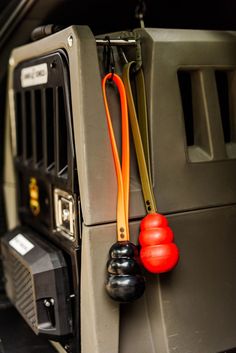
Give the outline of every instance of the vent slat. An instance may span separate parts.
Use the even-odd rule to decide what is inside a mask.
[[[64,95],[63,88],[58,86],[54,92],[55,106],[54,114],[55,124],[55,135],[56,147],[55,151],[56,171],[57,174],[61,175],[67,172],[68,161],[67,150],[68,140],[65,108]]]
[[[38,89],[34,91],[34,96],[35,116],[35,131],[36,151],[35,149],[36,155],[36,163],[37,165],[42,161],[43,155],[42,134],[42,119],[42,95],[41,90],[38,90]]]
[[[54,108],[53,110],[54,99],[53,88],[47,88],[46,91],[46,127],[45,131],[46,135],[46,160],[47,168],[51,168],[54,167],[55,163],[54,150],[54,143],[55,145],[54,138]]]
[[[34,91],[30,91],[31,103],[31,123],[32,128],[31,132],[32,140],[32,158],[34,167],[36,167],[37,160],[36,155],[37,142],[36,135],[36,113],[35,102],[35,98]]]
[[[27,142],[26,137],[27,139],[26,122],[26,108],[25,95],[25,91],[21,92],[21,99],[22,105],[21,103],[22,115],[21,113],[22,119],[22,144],[23,160],[26,161],[27,157],[26,152],[27,146]]]
[[[15,107],[16,126],[17,136],[17,155],[18,157],[22,157],[23,151],[23,140],[22,136],[23,132],[22,110],[22,99],[20,91],[19,93],[18,91],[15,95],[16,106]]]
[[[53,90],[54,110],[54,139],[55,145],[54,153],[55,167],[55,171],[57,175],[59,171],[58,159],[59,143],[59,136],[58,132],[59,128],[58,121],[59,108],[58,97],[58,87],[55,87],[54,92]]]
[[[14,286],[15,304],[18,309],[25,319],[29,322],[34,325],[37,321],[35,302],[34,301],[33,284],[31,275],[29,271],[12,253],[9,257],[9,261],[10,271],[13,275]]]
[[[28,290],[28,291],[21,292],[19,296],[18,294],[17,301],[18,304],[24,312],[31,306],[34,307],[34,302],[32,300],[33,295],[33,291],[32,290]]]
[[[25,120],[24,118],[25,126],[25,142],[26,140],[25,149],[25,159],[28,160],[32,158],[32,116],[31,118],[32,111],[31,106],[32,102],[31,97],[31,92],[29,91],[25,91]]]
[[[58,130],[59,148],[58,159],[59,173],[63,173],[67,171],[68,163],[68,132],[67,128],[66,119],[65,105],[63,88],[58,86]]]
[[[31,279],[29,275],[28,276],[22,279],[22,281],[15,281],[16,283],[17,290],[20,292],[26,291],[30,288],[31,284]]]
[[[14,273],[15,279],[20,278],[21,278],[21,276],[25,274],[25,271],[23,267],[19,265],[21,264],[18,262],[15,264],[14,262],[15,267],[14,265]]]
[[[46,89],[43,89],[41,93],[42,93],[42,98],[41,96],[42,102],[42,151],[43,167],[46,171],[47,165],[47,117],[46,98]]]

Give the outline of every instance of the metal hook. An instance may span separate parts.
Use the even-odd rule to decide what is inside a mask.
[[[140,35],[136,32],[122,32],[121,37],[123,39],[124,39],[128,40],[132,38],[134,40],[135,40],[136,45],[135,46],[135,57],[136,65],[135,69],[136,73],[142,66],[142,58],[141,43],[141,39]],[[127,63],[128,60],[127,59],[125,53],[120,50],[120,53],[126,63]]]
[[[109,80],[111,81],[113,80],[113,76],[115,71],[115,62],[113,49],[110,41],[110,37],[108,36],[106,36],[105,39],[107,41],[107,45],[105,46],[104,47],[104,55],[105,69],[107,73],[111,73],[112,74]]]
[[[121,55],[126,65],[128,62],[129,62],[124,51],[121,47],[118,47],[119,54]]]

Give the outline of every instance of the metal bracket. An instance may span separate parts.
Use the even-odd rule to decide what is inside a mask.
[[[108,46],[106,45],[121,47],[132,46],[136,47],[136,57],[135,59],[136,63],[136,67],[135,71],[137,71],[141,68],[142,64],[141,45],[141,43],[140,36],[135,34],[132,32],[122,32],[119,38],[109,38],[109,40],[108,41],[106,37],[104,38],[96,38],[96,42],[97,46]]]

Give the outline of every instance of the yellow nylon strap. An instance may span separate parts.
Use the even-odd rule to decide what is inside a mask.
[[[147,167],[150,181],[151,183],[151,165],[150,161],[149,142],[149,136],[148,125],[146,96],[145,85],[143,70],[139,69],[135,74],[136,89],[137,99],[137,110],[138,114],[137,114],[142,143],[143,145],[144,153]]]
[[[149,177],[149,176],[143,145],[139,125],[135,106],[131,87],[130,80],[130,75],[132,66],[136,64],[134,61],[124,65],[123,74],[123,81],[125,86],[127,98],[130,122],[133,136],[136,154],[138,163],[139,171],[142,187],[146,210],[149,213],[155,213],[157,210],[156,203]],[[147,101],[142,99],[145,94],[144,80],[137,80],[137,88],[140,92],[137,96],[139,100],[139,106],[145,104]],[[140,119],[145,118],[144,114],[140,114]],[[141,109],[142,112],[146,110],[146,107]],[[145,129],[146,133],[147,135],[147,129]],[[148,141],[146,137],[144,138]]]

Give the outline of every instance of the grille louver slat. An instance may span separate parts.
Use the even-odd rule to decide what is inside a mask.
[[[45,144],[45,148],[46,150],[44,155],[46,160],[45,161],[46,167],[49,168],[55,165],[54,161],[55,163],[54,154],[54,123],[53,102],[53,88],[47,88],[45,92],[45,101],[46,109],[45,111],[46,115],[44,116],[45,122],[45,128],[44,132],[45,136],[44,140],[46,141]]]
[[[22,137],[23,130],[22,111],[22,102],[21,93],[19,92],[15,94],[16,110],[16,121],[17,139],[17,155],[18,157],[22,157],[23,151],[23,135]]]
[[[41,100],[42,95],[42,91],[38,89],[34,91],[34,97],[35,117],[35,145],[36,143],[35,150],[35,164],[37,165],[42,161],[43,155],[42,135],[42,128],[43,130],[42,121],[42,98]]]
[[[16,105],[17,146],[17,156],[20,157],[23,155],[23,161],[28,163],[32,158],[34,167],[42,166],[50,171],[55,169],[56,175],[60,176],[67,177],[68,161],[68,134],[64,96],[64,92],[62,87],[51,88],[41,89],[43,90],[35,89],[24,91],[23,93],[17,92],[15,97]]]
[[[54,108],[54,145],[55,143],[54,156],[55,166],[56,174],[58,174],[59,170],[59,165],[58,161],[59,155],[58,157],[59,145],[59,123],[58,119],[59,115],[59,110],[58,91],[58,87],[55,87],[53,91],[53,97],[55,110]]]
[[[64,94],[63,89],[62,87],[58,87],[56,91],[57,93],[58,112],[57,121],[57,141],[58,141],[57,146],[57,170],[59,174],[61,173],[65,174],[68,165],[67,152],[67,146],[68,142],[67,135],[66,114],[65,113]]]
[[[24,120],[25,126],[23,125],[25,132],[25,151],[24,155],[26,160],[29,161],[32,157],[32,142],[33,138],[32,133],[33,132],[32,125],[32,106],[31,91],[25,91],[24,99],[25,101],[24,108],[25,106],[25,115],[24,113],[25,118]]]

